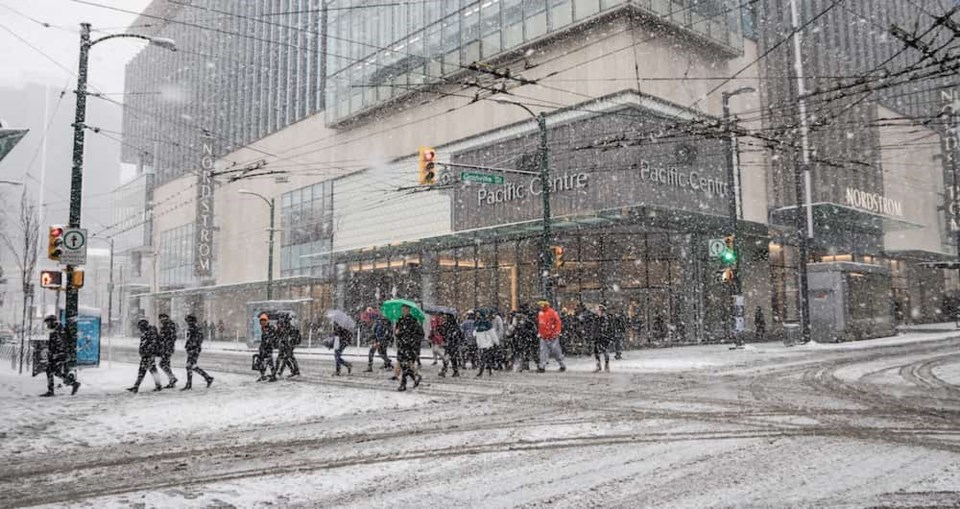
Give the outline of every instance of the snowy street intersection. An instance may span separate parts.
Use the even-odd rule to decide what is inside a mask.
[[[955,332],[918,334],[858,343],[787,348],[770,342],[734,352],[721,345],[627,352],[625,360],[612,363],[613,374],[592,374],[592,359],[571,359],[568,373],[496,374],[491,378],[438,379],[435,367],[424,361],[424,383],[416,390],[399,394],[385,372],[361,373],[366,361],[356,358],[352,376],[334,378],[329,356],[301,354],[302,380],[255,384],[248,352],[205,351],[200,361],[217,377],[212,389],[133,394],[122,391],[136,375],[133,347],[115,347],[113,365],[81,372],[82,388],[77,397],[37,398],[44,385],[42,377],[17,376],[4,359],[0,373],[0,507],[485,507],[881,507],[960,506],[960,339]],[[179,377],[184,360],[174,360]]]

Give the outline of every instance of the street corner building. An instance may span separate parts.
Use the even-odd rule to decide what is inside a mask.
[[[124,125],[128,161],[139,163],[145,185],[123,188],[145,193],[146,217],[130,251],[140,262],[136,290],[125,293],[127,317],[194,314],[202,322],[226,322],[223,334],[244,339],[252,330],[251,309],[268,298],[295,309],[302,324],[318,324],[329,307],[356,312],[394,296],[467,310],[489,306],[508,312],[540,299],[544,192],[551,194],[548,279],[558,310],[566,313],[600,304],[626,318],[629,347],[727,340],[735,323],[748,338],[757,336],[758,314],[770,338],[798,319],[797,210],[793,145],[763,136],[790,121],[793,88],[771,76],[789,75],[763,55],[789,47],[774,43],[787,18],[760,26],[756,19],[788,2],[553,0],[510,0],[377,3],[358,0],[295,0],[182,4],[157,0],[145,11],[143,23],[188,51],[173,53],[146,48],[128,65],[129,109]],[[943,301],[956,289],[954,228],[945,211],[947,145],[932,143],[909,153],[896,148],[918,136],[913,111],[894,101],[865,103],[860,117],[905,119],[852,129],[854,139],[823,131],[812,136],[827,163],[814,163],[812,215],[818,234],[808,253],[810,315],[818,340],[847,340],[889,334],[897,320],[942,321]],[[436,150],[437,179],[425,186],[418,179],[418,150],[423,146]],[[195,29],[212,11],[225,15],[221,34]],[[715,247],[735,233],[735,265],[720,259]],[[926,127],[931,140],[944,138],[935,127]],[[838,31],[843,20],[823,21]],[[737,293],[727,275],[736,272]]]

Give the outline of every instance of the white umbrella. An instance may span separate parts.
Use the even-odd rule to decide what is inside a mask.
[[[338,325],[348,330],[353,330],[356,326],[356,322],[351,317],[341,310],[331,309],[326,312],[324,315]]]

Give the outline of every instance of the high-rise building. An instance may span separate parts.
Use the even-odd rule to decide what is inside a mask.
[[[758,110],[757,94],[724,95],[760,89],[752,18],[740,3],[725,1],[502,0],[387,3],[363,0],[334,0],[317,9],[301,8],[305,2],[271,2],[275,16],[309,12],[305,27],[286,33],[295,38],[318,31],[326,37],[313,42],[330,61],[318,61],[318,79],[283,70],[284,80],[216,87],[211,96],[261,109],[227,116],[213,135],[239,131],[235,150],[217,147],[216,178],[209,197],[196,192],[206,183],[188,170],[161,173],[153,197],[153,240],[159,257],[145,312],[193,313],[205,320],[224,320],[228,335],[247,333],[249,313],[266,298],[267,272],[275,274],[271,295],[296,309],[302,324],[320,325],[324,309],[335,307],[352,312],[395,295],[465,310],[485,305],[515,310],[542,297],[540,262],[544,185],[552,189],[551,243],[564,249],[564,263],[545,267],[557,304],[568,310],[604,303],[628,322],[630,344],[706,341],[727,337],[734,322],[730,285],[721,281],[722,263],[711,257],[710,245],[731,232],[731,209],[736,219],[746,308],[770,310],[766,186],[763,153],[742,149],[738,162],[747,170],[728,177],[730,131],[723,126],[724,96],[734,114]],[[189,10],[219,20],[218,31],[199,31],[230,48],[241,31],[224,28],[238,22],[260,32],[282,30],[270,16],[250,16],[212,2],[186,5],[164,16],[179,19]],[[417,187],[417,148],[436,149],[439,185]],[[202,169],[201,130],[184,128],[181,169]],[[276,209],[273,270],[267,271],[269,210]],[[163,61],[131,63],[148,76]],[[741,119],[743,129],[760,129],[759,117]],[[211,248],[203,236],[212,237],[212,271],[203,268]],[[548,179],[536,175],[541,160],[547,161]],[[213,108],[190,99],[183,108]],[[290,44],[264,43],[276,53]],[[493,176],[492,183],[468,182]]]
[[[777,232],[772,254],[775,320],[795,320],[797,315],[796,227],[806,214],[805,197],[802,191],[803,128],[800,122],[800,102],[805,102],[811,177],[810,195],[813,236],[810,243],[811,280],[810,303],[815,332],[826,338],[834,337],[833,327],[849,331],[848,339],[873,334],[877,326],[889,333],[896,321],[942,320],[944,295],[954,285],[936,264],[956,257],[956,241],[944,211],[950,210],[951,190],[956,168],[942,147],[947,126],[942,114],[946,100],[960,92],[960,82],[950,56],[957,47],[957,24],[949,19],[957,10],[937,1],[874,0],[853,2],[838,0],[762,0],[759,4],[763,79],[764,135],[788,148],[771,159],[770,190],[771,220]],[[800,66],[796,57],[792,27],[801,27]],[[798,72],[802,72],[803,94],[798,94]]]

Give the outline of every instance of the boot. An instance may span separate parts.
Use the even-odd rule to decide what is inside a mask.
[[[604,371],[607,373],[611,372],[610,371],[609,360],[606,360],[604,366]]]
[[[138,393],[138,386],[133,386],[126,389],[127,391],[132,393],[134,394]]]
[[[368,368],[363,372],[368,373],[373,372],[373,370],[372,365],[368,365]]]
[[[163,390],[163,386],[162,386],[159,384],[158,383],[153,391],[154,392],[158,392]]]
[[[422,379],[422,376],[420,375],[416,375],[414,379],[414,381],[413,388],[417,388],[419,385]]]
[[[397,390],[400,392],[406,391],[406,381],[407,377],[405,374],[401,377],[401,381],[400,385]]]
[[[596,365],[596,369],[595,367],[594,373],[598,373],[601,372],[601,364],[599,360],[597,360]]]
[[[346,367],[348,376],[349,375],[350,375],[352,371],[352,366],[351,364],[347,364]]]
[[[452,374],[451,376],[454,377],[459,377],[460,375],[459,371],[455,369]]]
[[[55,396],[55,394],[52,390],[48,390],[48,391],[38,396],[41,397],[51,397]]]
[[[170,389],[175,388],[176,385],[178,381],[177,379],[173,379],[169,381],[169,383],[163,388]]]
[[[442,377],[446,377],[446,370],[442,370],[438,372],[438,376]]]
[[[214,381],[214,378],[212,377],[208,377],[206,381],[207,387],[208,388],[211,386]]]
[[[71,395],[75,395],[78,391],[82,383],[75,381],[72,385]]]
[[[483,373],[484,370],[481,368],[476,375],[476,377],[482,377]]]
[[[188,381],[185,385],[181,390],[181,392],[184,391],[190,390],[192,389],[192,385],[191,382]]]

